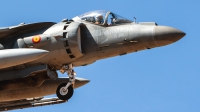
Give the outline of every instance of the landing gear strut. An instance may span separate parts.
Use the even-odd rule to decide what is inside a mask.
[[[73,94],[73,87],[75,83],[75,76],[76,74],[73,69],[73,65],[71,64],[67,64],[69,65],[64,65],[60,71],[62,73],[68,72],[67,73],[69,77],[69,81],[68,83],[64,83],[58,86],[57,90],[56,91],[57,97],[62,100],[67,100],[71,98]]]

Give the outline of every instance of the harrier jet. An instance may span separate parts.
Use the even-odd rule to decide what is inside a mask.
[[[25,108],[67,102],[72,96],[75,88],[77,88],[89,82],[89,80],[81,78],[75,78],[75,74],[74,67],[81,66],[85,66],[93,63],[98,60],[111,57],[117,56],[153,48],[167,45],[175,42],[185,36],[185,33],[177,29],[166,26],[160,26],[153,22],[138,22],[127,19],[109,11],[101,10],[95,10],[70,19],[65,19],[58,23],[50,22],[43,22],[28,24],[22,23],[16,26],[6,27],[0,28],[0,103],[0,111]],[[66,78],[59,78],[57,72],[65,73],[69,76]],[[43,98],[44,96],[56,94],[57,98]]]

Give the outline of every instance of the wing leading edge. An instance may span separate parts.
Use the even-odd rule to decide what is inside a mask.
[[[52,26],[53,25],[57,23],[51,22],[39,22],[39,23],[23,24],[18,25],[16,26],[6,27],[0,28],[0,38],[9,37],[17,35],[23,34],[27,32],[35,31],[41,29]]]
[[[41,106],[50,105],[58,104],[63,103],[68,101],[59,100],[61,99],[57,98],[45,98],[39,97],[41,98],[37,98],[27,99],[14,101],[6,102],[1,102],[0,105],[0,111],[5,111],[19,109],[28,108]]]

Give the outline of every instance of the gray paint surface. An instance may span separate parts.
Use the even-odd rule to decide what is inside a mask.
[[[111,57],[153,48],[162,46],[170,44],[175,42],[182,38],[186,34],[178,29],[166,26],[159,26],[153,22],[149,22],[137,23],[119,19],[116,24],[108,25],[105,20],[102,25],[98,25],[94,23],[79,19],[77,19],[73,21],[64,21],[56,24],[52,22],[39,23],[27,24],[23,24],[16,26],[4,28],[0,29],[0,37],[1,49],[2,55],[0,55],[1,62],[6,61],[2,58],[9,58],[14,61],[18,61],[20,62],[17,64],[7,61],[4,63],[9,63],[8,66],[0,65],[2,75],[0,77],[0,84],[6,82],[5,85],[0,87],[0,101],[12,101],[43,96],[51,94],[55,94],[55,88],[60,84],[66,81],[66,80],[47,81],[53,78],[48,74],[47,70],[51,70],[53,74],[56,70],[60,70],[62,66],[71,63],[75,66],[84,66],[92,63],[98,60]],[[41,50],[49,52],[42,57],[34,58],[31,52],[33,48],[37,50]],[[9,52],[3,55],[4,51],[16,51],[10,56]],[[89,81],[84,79],[82,84],[75,83],[79,86],[83,85]],[[35,36],[39,36],[40,39],[39,42],[34,42]],[[45,66],[47,69],[40,69],[40,66]],[[25,48],[31,51],[23,52]],[[112,14],[110,11],[106,15]],[[22,81],[24,83],[14,83]],[[15,57],[21,57],[20,60]],[[123,22],[119,24],[120,20]],[[25,55],[22,53],[29,53]],[[21,54],[20,49],[22,52]]]

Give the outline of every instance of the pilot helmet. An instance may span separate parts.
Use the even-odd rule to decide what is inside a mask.
[[[95,20],[96,18],[96,22],[98,22],[102,23],[103,21],[103,15],[99,14],[97,16],[96,14]]]

